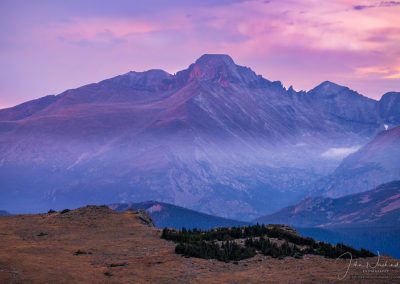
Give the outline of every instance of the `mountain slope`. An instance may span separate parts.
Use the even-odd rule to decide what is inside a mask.
[[[400,126],[394,128],[380,133],[369,143],[353,154],[348,156],[331,175],[317,182],[314,186],[314,194],[321,194],[332,197],[338,197],[354,193],[365,191],[373,188],[377,185],[387,182],[400,179]]]
[[[296,205],[285,208],[273,214],[256,219],[257,222],[268,223],[282,223],[300,227],[315,227],[319,226],[326,227],[339,226],[337,227],[350,226],[361,226],[400,227],[400,181],[394,181],[389,183],[381,185],[370,191],[350,195],[335,199],[319,197],[306,199]]]
[[[76,207],[86,204],[122,203],[129,201],[158,200],[229,218],[250,218],[271,212],[298,201],[307,194],[307,188],[338,165],[338,161],[322,155],[333,148],[350,148],[365,144],[378,132],[384,129],[384,122],[378,112],[378,102],[365,97],[349,89],[326,81],[308,93],[285,89],[280,82],[272,82],[258,75],[250,69],[237,65],[228,55],[204,55],[186,69],[172,75],[159,69],[142,72],[131,72],[109,79],[0,111],[0,207],[13,212],[36,212],[55,208]]]
[[[249,224],[247,223],[223,218],[202,213],[165,203],[153,201],[146,202],[138,203],[114,204],[109,206],[112,209],[121,212],[131,209],[136,210],[145,210],[151,217],[155,225],[160,228],[171,228],[180,229],[184,227],[188,229],[194,228],[201,229],[208,229],[218,227],[224,227],[243,226]]]
[[[400,234],[400,226],[383,226],[383,227],[375,225],[371,227],[358,226],[354,227],[340,227],[296,228],[297,231],[304,236],[306,236],[323,241],[331,243],[344,243],[359,249],[364,247],[375,253],[380,253],[380,255],[389,255],[400,259],[400,245],[398,241],[398,238]]]

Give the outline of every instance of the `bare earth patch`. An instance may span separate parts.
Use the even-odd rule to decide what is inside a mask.
[[[374,266],[379,259],[375,258],[359,259],[357,267],[351,267],[344,281],[338,281],[338,276],[343,276],[346,271],[349,261],[327,259],[319,256],[307,255],[302,259],[286,258],[281,260],[259,255],[253,258],[240,261],[236,264],[193,258],[185,258],[174,253],[175,243],[160,239],[161,232],[146,222],[147,218],[143,213],[130,211],[117,213],[105,207],[89,206],[62,214],[58,213],[48,214],[10,216],[0,218],[0,283],[248,283],[343,283],[395,283],[400,281],[400,267],[388,267],[398,261],[388,257],[380,258],[379,263],[383,265],[373,271],[366,271],[367,262]]]

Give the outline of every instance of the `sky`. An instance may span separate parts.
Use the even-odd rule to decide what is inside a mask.
[[[257,73],[270,80],[279,80],[288,88],[291,84],[297,90],[308,90],[326,80],[347,86],[366,96],[378,99],[387,91],[400,91],[400,1],[322,0],[191,0],[67,0],[0,0],[0,108],[9,107],[26,101],[101,80],[131,71],[142,71],[150,69],[163,69],[171,73],[184,69],[204,53],[218,53],[229,54],[237,64],[250,67]]]

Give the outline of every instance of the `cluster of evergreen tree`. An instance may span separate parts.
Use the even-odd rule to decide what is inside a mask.
[[[200,241],[202,240],[207,241],[211,241],[215,240],[222,241],[232,240],[242,238],[246,238],[266,236],[270,238],[275,238],[288,240],[288,241],[298,245],[312,245],[316,242],[312,238],[308,238],[300,236],[276,227],[272,227],[270,228],[264,225],[257,224],[252,226],[224,228],[217,228],[209,230],[200,230],[196,229],[188,230],[184,228],[181,230],[167,229],[166,227],[163,231],[162,238],[178,242]]]
[[[180,243],[176,246],[175,251],[177,254],[181,254],[185,256],[191,257],[195,257],[207,259],[215,259],[226,262],[231,261],[238,261],[244,259],[250,258],[256,255],[255,249],[241,246],[233,241],[224,241],[220,246],[217,242],[196,241],[198,242]]]
[[[280,245],[274,242],[272,242],[267,238],[261,237],[257,239],[250,238],[245,240],[245,246],[249,248],[253,248],[265,255],[270,256],[274,258],[280,258],[288,256],[297,257],[301,257],[302,254],[295,244],[291,244],[286,240]]]
[[[312,254],[321,255],[328,258],[347,257],[351,255],[343,253],[350,252],[353,258],[362,257],[369,257],[376,256],[371,252],[365,249],[357,250],[343,244],[332,245],[324,242],[318,242],[311,238],[306,238],[277,226],[268,226],[257,224],[252,226],[225,228],[219,228],[208,230],[188,229],[177,230],[165,228],[162,233],[161,238],[179,243],[176,247],[176,253],[191,257],[196,257],[208,259],[216,259],[224,261],[239,260],[249,258],[253,256],[258,252],[268,256],[278,258],[289,256],[296,257],[300,257],[304,254]],[[246,239],[245,246],[240,245],[234,241],[238,239]],[[272,238],[285,241],[278,246],[277,242],[273,242],[269,239]],[[305,248],[299,250],[298,246],[304,246]]]
[[[244,233],[244,228],[240,227],[234,227],[230,228],[217,228],[209,230],[202,230],[196,229],[188,230],[184,228],[181,230],[167,229],[168,228],[163,229],[162,238],[173,241],[178,242],[182,242],[203,241],[201,240],[208,241],[225,241],[232,240],[240,238],[244,238],[245,234]]]
[[[274,238],[287,240],[287,241],[297,245],[304,246],[312,246],[316,244],[317,243],[314,239],[307,237],[303,237],[299,235],[280,229],[276,227],[272,227],[274,228],[267,228],[267,232],[266,235],[270,238]]]
[[[359,250],[353,248],[344,244],[339,243],[335,245],[332,245],[328,243],[322,242],[318,242],[311,247],[307,247],[304,251],[305,254],[312,254],[321,255],[328,258],[336,258],[340,257],[347,258],[359,258],[372,257],[376,255],[369,251],[363,248]]]

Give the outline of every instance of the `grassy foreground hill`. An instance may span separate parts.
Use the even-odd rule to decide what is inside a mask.
[[[152,226],[151,220],[144,213],[132,211],[118,213],[104,206],[90,206],[79,209],[47,214],[9,216],[0,218],[0,283],[248,283],[286,283],[290,282],[317,283],[337,282],[338,275],[344,274],[349,263],[346,259],[335,260],[316,255],[306,255],[301,259],[290,257],[278,259],[259,254],[251,258],[235,262],[226,263],[222,261],[183,257],[175,253],[175,246],[173,242],[161,239],[161,231]],[[355,283],[379,283],[378,275],[394,278],[399,276],[398,268],[387,268],[388,272],[363,275],[363,268],[367,263],[376,264],[378,257],[357,259],[359,267],[350,269],[345,279]],[[380,262],[394,263],[396,260],[389,258],[380,258]],[[369,280],[359,279],[360,275],[376,277]],[[382,282],[388,281],[386,277]]]

